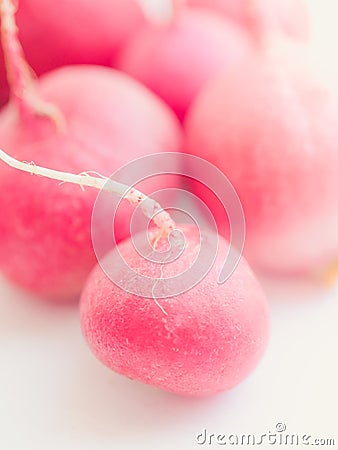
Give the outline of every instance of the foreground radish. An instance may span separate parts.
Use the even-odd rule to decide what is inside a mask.
[[[111,61],[112,55],[116,55],[120,48],[144,22],[144,16],[136,0],[70,0],[57,2],[50,0],[19,0],[17,18],[20,38],[26,55],[35,72],[39,75],[55,68],[68,64],[84,63],[108,65]],[[0,106],[8,97],[8,89],[3,58],[0,51]]]
[[[272,30],[280,30],[291,36],[304,39],[308,37],[309,33],[309,16],[306,4],[304,0],[187,0],[188,4],[192,6],[204,7],[222,13],[226,17],[232,19],[243,26],[247,29],[254,32],[263,27]],[[253,9],[255,12],[254,16],[252,13]]]
[[[232,66],[252,50],[252,45],[249,35],[239,27],[227,20],[205,10],[198,11],[179,5],[175,8],[173,3],[171,15],[166,23],[149,23],[148,27],[144,27],[128,44],[122,53],[118,67],[146,85],[162,98],[176,113],[181,120],[184,116],[187,109],[199,90],[212,78],[220,72]]]
[[[217,237],[210,231],[200,230],[194,225],[175,225],[168,213],[150,199],[132,189],[128,191],[117,183],[90,176],[68,174],[18,162],[0,150],[0,158],[12,166],[26,171],[60,180],[108,190],[120,195],[127,191],[126,198],[134,204],[139,204],[147,216],[153,219],[158,228],[150,230],[148,236],[140,234],[119,244],[92,272],[82,294],[80,307],[83,332],[93,352],[102,362],[115,371],[128,377],[181,395],[204,396],[230,389],[244,379],[258,363],[266,347],[269,333],[269,321],[267,305],[263,292],[245,260],[241,259],[235,270],[225,283],[219,284],[219,276],[230,245],[221,237],[215,252],[214,242]],[[183,240],[176,238],[170,247],[168,241],[175,231],[182,234]],[[212,265],[205,270],[204,257],[211,257]],[[177,292],[177,285],[186,287]],[[134,291],[146,294],[135,295]]]
[[[49,73],[36,82],[30,79],[30,72],[23,58],[16,39],[11,2],[2,0],[2,33],[12,89],[13,101],[0,112],[0,144],[18,158],[69,171],[80,172],[86,167],[108,175],[130,160],[148,153],[179,150],[181,135],[175,117],[161,102],[145,89],[127,77],[107,68],[84,66],[65,67]],[[91,212],[95,197],[93,192],[83,192],[77,187],[66,185],[60,187],[47,180],[32,179],[24,174],[11,172],[1,167],[0,224],[0,269],[10,279],[18,285],[41,296],[62,300],[77,296],[88,273],[96,261],[91,243],[90,226]],[[117,219],[117,239],[125,238],[129,230],[129,216]],[[160,179],[156,186],[164,186]],[[155,189],[155,183],[148,188]]]
[[[307,59],[304,49],[298,50],[294,47],[286,47],[283,55],[275,45],[271,52],[258,53],[240,66],[208,86],[201,94],[193,106],[186,121],[187,151],[207,159],[215,164],[227,175],[237,191],[243,206],[247,225],[246,255],[254,267],[273,273],[313,274],[322,271],[338,258],[338,240],[337,236],[338,218],[338,155],[337,151],[338,131],[338,105],[337,76],[330,80],[321,59],[312,64]],[[219,208],[214,204],[214,210],[217,215]]]
[[[221,238],[217,260],[208,275],[196,286],[187,292],[172,298],[153,299],[140,297],[124,292],[111,281],[99,265],[92,273],[82,294],[81,303],[81,321],[84,334],[95,355],[106,365],[115,371],[129,377],[178,394],[198,396],[209,395],[232,388],[249,374],[260,360],[268,339],[268,313],[263,293],[245,261],[241,261],[231,278],[223,285],[217,284],[217,277],[227,250],[228,243]],[[180,226],[186,238],[186,249],[177,261],[164,266],[162,273],[171,278],[190,267],[199,249],[199,231],[193,226]],[[119,250],[131,266],[144,276],[160,277],[161,267],[144,259],[135,250],[129,239],[119,245]],[[114,253],[108,256],[112,267],[115,263]],[[124,273],[122,268],[120,276]]]

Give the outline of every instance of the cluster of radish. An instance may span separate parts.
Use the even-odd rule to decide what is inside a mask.
[[[247,224],[246,256],[255,269],[282,274],[333,274],[338,252],[338,154],[337,150],[338,102],[336,87],[311,66],[307,56],[309,30],[305,5],[299,0],[210,0],[167,1],[167,14],[161,15],[141,1],[128,0],[72,1],[56,3],[49,0],[19,0],[17,14],[13,0],[0,0],[3,55],[0,59],[0,103],[9,102],[0,110],[0,157],[6,164],[0,166],[0,270],[7,278],[20,287],[42,297],[62,302],[81,296],[80,307],[83,332],[95,355],[114,371],[173,392],[186,395],[207,395],[231,388],[247,376],[260,359],[268,341],[269,323],[266,299],[244,257],[224,285],[216,281],[229,242],[221,237],[215,264],[200,283],[182,294],[157,300],[129,293],[112,282],[96,262],[91,239],[91,216],[98,189],[106,189],[123,196],[123,186],[104,178],[133,159],[153,153],[183,151],[204,158],[219,167],[233,184],[242,203]],[[127,191],[126,197],[133,205],[148,201],[159,214],[154,216],[153,251],[166,244],[172,231],[177,228],[185,235],[185,247],[180,257],[169,265],[171,275],[189,267],[201,244],[197,226],[174,223],[168,213],[134,188]],[[126,204],[114,223],[118,249],[145,278],[158,272],[158,265],[141,256],[128,236],[131,208]],[[228,228],[217,201],[195,183],[190,187],[210,207],[221,231]],[[167,186],[168,179],[156,177],[144,186],[148,193]]]

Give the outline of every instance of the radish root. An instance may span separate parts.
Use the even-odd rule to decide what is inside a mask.
[[[18,30],[15,19],[17,7],[12,0],[0,0],[1,38],[8,82],[9,83],[11,96],[16,104],[20,114],[33,114],[51,119],[55,124],[58,130],[62,131],[65,127],[65,121],[59,109],[54,105],[39,98],[35,90],[35,83],[36,75],[25,59],[24,53],[18,37]]]
[[[130,204],[135,207],[139,206],[146,217],[152,220],[158,229],[150,241],[155,249],[160,239],[168,237],[171,232],[176,228],[175,224],[168,212],[162,209],[160,204],[136,189],[102,176],[96,177],[88,174],[88,172],[83,172],[80,174],[74,174],[55,170],[36,165],[34,162],[22,162],[12,157],[0,149],[0,159],[10,167],[29,173],[31,175],[36,175],[45,177],[65,183],[69,183],[76,184],[83,188],[85,186],[97,189],[111,192],[116,195],[129,201]]]

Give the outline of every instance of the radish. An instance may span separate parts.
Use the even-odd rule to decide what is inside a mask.
[[[187,0],[188,4],[192,6],[204,7],[222,13],[225,17],[233,19],[237,23],[249,30],[255,32],[262,27],[272,30],[278,29],[293,37],[307,39],[309,35],[309,15],[307,6],[304,0]],[[252,7],[256,12],[255,16],[252,15]]]
[[[206,396],[232,388],[245,378],[259,362],[267,343],[269,326],[267,305],[261,288],[243,258],[232,276],[223,284],[218,284],[216,280],[229,244],[221,237],[217,258],[211,270],[201,282],[188,291],[173,297],[166,297],[166,279],[156,291],[152,299],[130,294],[128,283],[124,291],[110,280],[99,265],[95,268],[89,278],[82,294],[80,306],[83,333],[95,355],[106,365],[113,370],[128,377],[177,394],[193,396]],[[155,287],[158,279],[175,277],[183,271],[190,268],[199,250],[199,230],[193,225],[178,225],[185,237],[185,249],[177,260],[169,264],[160,265],[150,262],[141,255],[147,252],[145,243],[136,251],[130,238],[118,245],[118,250],[131,266],[144,277],[150,277]],[[125,277],[127,270],[116,266],[116,251],[108,254],[106,264],[113,272],[118,270],[119,279]],[[211,233],[205,232],[203,240],[205,245],[210,247]]]
[[[308,48],[311,59],[303,46],[287,45],[270,44],[265,51],[259,52],[225,75],[221,76],[207,87],[195,101],[186,120],[186,152],[205,158],[218,166],[231,181],[238,194],[243,206],[247,227],[246,256],[253,267],[274,274],[315,275],[331,268],[337,271],[336,261],[338,256],[338,154],[337,150],[338,132],[338,102],[337,77],[331,64],[325,66],[321,57],[317,59],[313,48]],[[217,206],[213,205],[213,211],[222,223]]]
[[[231,67],[252,50],[252,43],[249,35],[239,27],[227,20],[205,10],[200,11],[187,8],[180,4],[175,4],[173,0],[169,0],[172,10],[167,19],[158,24],[155,19],[131,39],[122,52],[118,65],[119,68],[143,83],[157,94],[175,111],[179,118],[183,118],[191,102],[202,87],[218,73]]]
[[[0,112],[0,144],[19,159],[31,161],[67,171],[80,172],[86,167],[108,175],[126,162],[149,153],[180,150],[181,132],[175,117],[164,104],[144,88],[129,78],[111,69],[92,66],[69,66],[48,73],[39,80],[32,80],[30,70],[23,57],[16,35],[12,2],[8,0],[1,0],[2,34],[13,101]],[[77,297],[88,273],[96,261],[91,242],[90,226],[91,214],[95,196],[92,192],[84,192],[73,186],[65,185],[60,187],[48,180],[33,179],[22,173],[13,173],[2,167],[0,173],[1,186],[0,203],[0,270],[17,285],[42,297],[63,300]],[[117,219],[117,240],[128,234],[130,220],[127,213]],[[167,180],[150,180],[146,187],[151,191],[167,184]]]
[[[19,162],[0,150],[0,159],[16,168],[55,179],[108,190],[118,195],[124,195],[133,204],[140,205],[147,217],[152,218],[158,229],[149,229],[148,238],[142,233],[120,243],[92,272],[83,291],[80,304],[81,322],[84,335],[95,355],[110,368],[119,373],[159,388],[182,395],[203,396],[230,389],[244,379],[254,368],[261,358],[267,344],[269,333],[269,319],[267,303],[259,284],[244,259],[241,259],[235,270],[225,283],[219,283],[219,275],[229,250],[229,244],[222,237],[215,248],[216,235],[212,231],[201,230],[195,225],[175,225],[169,214],[153,201],[134,189],[129,189],[118,183],[86,175],[74,175]],[[205,261],[211,257],[211,268]],[[143,296],[133,293],[143,291]]]
[[[39,75],[60,66],[71,64],[84,63],[110,65],[112,55],[116,55],[121,47],[144,23],[144,16],[141,9],[136,0],[100,0],[96,1],[88,0],[64,0],[56,2],[51,0],[19,0],[18,5],[17,21],[19,29],[19,36],[26,55],[35,72]],[[8,97],[8,87],[6,80],[4,61],[1,53],[0,58],[0,105],[4,103]]]

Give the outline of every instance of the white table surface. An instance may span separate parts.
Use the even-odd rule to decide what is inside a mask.
[[[262,362],[253,374],[232,391],[209,398],[199,399],[182,398],[129,380],[113,373],[102,365],[92,356],[81,335],[76,307],[52,307],[37,301],[0,279],[0,450],[60,450],[171,449],[220,448],[218,444],[201,446],[197,444],[196,437],[205,427],[209,433],[224,434],[265,433],[274,432],[277,423],[284,423],[290,433],[307,434],[315,438],[335,438],[338,445],[338,289],[326,291],[315,286],[298,283],[265,281],[264,285],[271,304],[272,334],[269,348]]]

